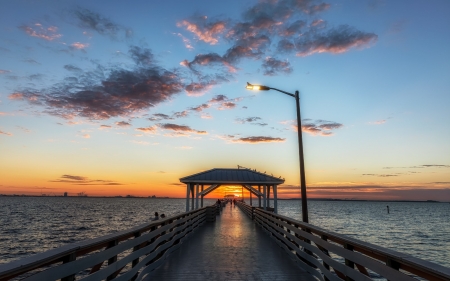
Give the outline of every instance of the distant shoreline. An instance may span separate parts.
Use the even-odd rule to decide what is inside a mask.
[[[111,198],[134,199],[187,199],[184,197],[166,197],[146,196],[148,197],[140,196],[130,196],[132,195],[124,196],[73,196],[51,195],[40,196],[38,195],[14,195],[0,194],[0,197],[51,197],[66,198],[64,197],[71,198]],[[365,202],[407,202],[430,203],[450,203],[446,201],[426,200],[378,200],[356,199],[344,199],[322,198],[308,198],[308,201],[334,201]],[[301,198],[278,198],[278,200],[301,200]],[[273,198],[270,199],[273,200]]]

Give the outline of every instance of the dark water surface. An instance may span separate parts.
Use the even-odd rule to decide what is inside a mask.
[[[132,227],[150,221],[155,211],[170,216],[185,212],[185,199],[116,198],[40,197],[0,197],[0,263],[5,263],[71,243],[105,235]],[[446,266],[450,268],[450,203],[390,202],[323,201],[310,201],[308,206],[310,221],[314,225],[368,242],[399,251]],[[279,214],[301,220],[301,203],[297,200],[279,200]],[[205,206],[214,203],[216,199],[205,199]],[[387,214],[386,205],[390,206],[390,214]]]

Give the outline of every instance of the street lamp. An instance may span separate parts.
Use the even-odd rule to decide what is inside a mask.
[[[295,98],[296,102],[297,115],[298,139],[299,150],[300,172],[301,195],[302,199],[302,214],[303,222],[309,223],[308,222],[307,196],[306,193],[306,185],[304,165],[303,148],[302,137],[300,112],[299,97],[299,91],[295,91],[295,95],[278,89],[266,86],[260,85],[254,85],[247,82],[246,88],[250,90],[261,90],[266,91],[271,90],[275,90]]]

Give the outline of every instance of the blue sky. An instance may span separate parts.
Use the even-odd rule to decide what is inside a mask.
[[[279,192],[286,198],[299,197],[298,162],[294,99],[274,91],[258,92],[245,90],[246,82],[266,85],[290,92],[300,91],[308,193],[310,197],[377,199],[426,199],[450,201],[450,115],[447,108],[450,103],[450,70],[448,1],[337,1],[286,0],[282,1],[136,1],[132,3],[115,1],[7,1],[0,12],[0,134],[1,172],[0,193],[52,194],[85,192],[91,195],[158,195],[183,196],[184,188],[177,183],[179,178],[202,170],[240,165],[282,176],[287,180]]]

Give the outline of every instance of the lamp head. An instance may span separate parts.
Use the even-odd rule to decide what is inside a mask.
[[[246,89],[253,90],[266,90],[264,91],[270,90],[270,88],[266,86],[260,85],[256,85],[250,84],[248,81],[247,84]]]

